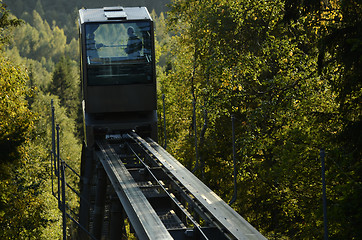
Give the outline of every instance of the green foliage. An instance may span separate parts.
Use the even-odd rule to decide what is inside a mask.
[[[1,154],[0,171],[0,235],[2,239],[59,239],[61,234],[61,215],[57,207],[56,199],[51,195],[52,191],[50,176],[51,123],[50,99],[55,99],[56,119],[61,129],[60,139],[62,140],[61,157],[73,168],[79,172],[80,158],[80,145],[75,133],[75,121],[67,116],[75,117],[76,113],[70,107],[77,108],[74,103],[78,101],[79,91],[79,78],[76,72],[75,62],[62,56],[67,53],[71,57],[77,57],[77,44],[75,40],[66,45],[66,38],[63,31],[54,25],[52,28],[34,11],[33,19],[34,27],[26,23],[11,32],[15,37],[11,48],[1,49],[2,56],[10,56],[0,58],[0,150]],[[0,34],[2,43],[9,40],[11,35],[9,30],[18,24],[19,20],[9,20],[10,13],[6,11],[1,2],[1,23]],[[67,90],[63,88],[65,95],[61,101],[55,96],[48,93],[52,80],[51,76],[54,69],[55,71],[53,80],[60,86],[60,78],[64,73],[65,82],[69,85]],[[69,206],[76,210],[77,198],[69,196],[68,201]],[[69,176],[68,183],[73,186],[77,185],[78,179]],[[69,110],[58,105],[62,101],[69,105]],[[54,63],[59,59],[63,61],[54,67]],[[57,91],[55,86],[52,90]]]
[[[8,33],[9,35],[9,31],[15,27],[20,25],[21,21],[17,19],[13,18],[10,18],[9,13],[9,12],[4,4],[2,0],[0,2],[0,27],[1,31],[0,38],[0,50],[3,44],[8,42],[9,38]]]
[[[18,49],[15,45],[12,49],[6,49],[4,52],[6,56],[11,56],[12,63],[22,66],[27,66],[27,70],[29,78],[28,85],[29,86],[38,90],[38,91],[45,92],[48,90],[51,80],[51,73],[47,70],[48,68],[52,69],[54,68],[54,64],[47,62],[44,58],[41,62],[28,58],[21,57]]]
[[[353,169],[360,171],[360,150],[360,134],[359,121],[361,115],[359,95],[361,87],[355,84],[353,94],[355,112],[347,120],[341,108],[340,93],[335,86],[345,75],[340,63],[334,60],[336,45],[326,46],[323,57],[325,68],[320,72],[321,48],[325,36],[329,36],[333,27],[340,27],[339,11],[327,8],[319,23],[315,24],[318,18],[314,14],[319,5],[305,5],[300,15],[290,11],[292,6],[290,1],[196,1],[175,1],[168,19],[175,34],[167,45],[172,53],[172,69],[160,74],[161,92],[166,93],[169,147],[188,166],[195,166],[193,118],[196,117],[199,160],[204,169],[199,169],[198,174],[227,201],[232,197],[231,114],[236,117],[236,138],[238,165],[238,199],[234,206],[244,217],[271,239],[318,238],[323,235],[321,203],[319,148],[323,147],[328,149],[329,162],[327,176],[329,189],[331,228],[333,237],[348,239],[358,236],[358,217],[361,211],[361,205],[352,200],[358,213],[352,214],[344,211],[344,198],[353,199],[358,198],[360,182]],[[349,155],[346,147],[350,141],[340,138],[354,136],[355,142]],[[347,237],[341,226],[349,226],[350,231]],[[346,125],[358,132],[346,134]],[[196,116],[192,111],[192,101],[196,101]],[[353,67],[350,71],[355,75],[360,71]],[[336,218],[343,212],[344,218]],[[342,172],[336,166],[343,166]],[[353,222],[347,219],[353,217]]]
[[[68,109],[68,116],[77,120],[79,126],[81,125],[80,102],[80,83],[77,63],[79,50],[77,41],[73,38],[68,44],[63,30],[54,25],[50,27],[47,21],[43,20],[37,12],[33,10],[33,16],[30,18],[31,24],[27,23],[14,30],[14,34],[17,36],[14,40],[12,46],[6,50],[6,53],[14,59],[17,63],[27,65],[30,79],[29,86],[36,86],[40,92],[51,92],[52,94],[60,96],[61,101]]]
[[[26,95],[31,95],[31,91],[26,87],[27,75],[20,70],[18,66],[12,64],[8,59],[1,57],[0,60],[0,127],[0,164],[17,159],[17,148],[26,141],[27,134],[32,125],[32,115],[28,108],[25,98]],[[9,29],[19,25],[20,21],[15,19],[10,19],[9,13],[6,9],[2,2],[0,2],[0,51],[2,46],[8,39]]]
[[[33,124],[33,115],[28,108],[26,97],[31,95],[31,91],[27,88],[26,83],[28,78],[26,74],[20,70],[20,68],[10,63],[7,59],[1,58],[0,61],[0,125],[0,163],[11,161],[18,157],[17,152],[18,154],[17,148],[26,141]]]
[[[55,22],[59,26],[61,27],[69,38],[75,38],[78,34],[76,23],[76,21],[78,14],[78,9],[83,7],[88,8],[98,8],[121,5],[124,6],[146,6],[150,11],[155,10],[158,14],[162,12],[166,12],[168,9],[166,5],[172,2],[169,0],[150,1],[136,0],[124,0],[120,2],[116,0],[103,0],[101,3],[97,0],[87,0],[89,1],[75,0],[71,1],[61,0],[54,1],[48,0],[3,0],[8,5],[10,9],[17,17],[29,22],[29,13],[31,14],[34,10],[38,12],[42,18],[51,23]]]
[[[34,99],[32,106],[32,110],[38,113],[38,119],[35,123],[34,130],[31,138],[27,143],[22,145],[19,165],[9,166],[12,170],[9,178],[0,182],[2,197],[0,216],[1,234],[5,239],[13,239],[14,236],[18,236],[22,239],[56,239],[60,237],[61,215],[57,207],[57,200],[51,195],[52,189],[50,175],[50,160],[49,149],[51,149],[51,121],[50,100],[55,96],[43,95],[37,95]],[[79,172],[80,154],[80,145],[74,134],[75,126],[74,120],[69,119],[66,115],[66,109],[59,107],[59,101],[55,98],[56,120],[61,129],[60,136],[62,143],[60,150],[62,159]],[[76,186],[78,179],[68,176],[67,180],[72,186]],[[69,198],[69,204],[73,209],[77,204],[76,199]]]
[[[322,146],[326,151],[328,212],[330,236],[335,239],[357,239],[361,234],[361,133],[361,4],[355,1],[302,1],[280,0],[274,1],[220,0],[192,1],[174,0],[171,12],[166,15],[152,13],[156,28],[156,55],[160,97],[166,95],[168,150],[190,168],[195,167],[194,132],[193,119],[196,119],[196,131],[199,167],[196,173],[227,202],[231,199],[233,192],[232,177],[231,114],[236,118],[236,130],[238,199],[232,206],[269,239],[318,239],[323,235],[319,151]],[[75,62],[78,58],[75,17],[80,1],[64,5],[64,1],[28,0],[6,1],[15,14],[28,22],[13,30],[14,44],[1,53],[11,57],[14,64],[3,58],[0,63],[0,88],[1,104],[0,137],[2,150],[0,188],[0,234],[3,238],[56,239],[60,236],[59,212],[50,192],[49,172],[50,126],[50,98],[55,99],[56,118],[61,128],[61,157],[78,171],[80,147],[74,133],[78,102],[79,83]],[[21,21],[11,20],[1,1],[0,46],[7,42],[10,31]],[[88,1],[86,7],[101,7],[98,2]],[[17,65],[27,65],[28,77]],[[103,6],[119,5],[111,1],[102,1]],[[38,89],[33,97],[28,87]],[[76,206],[76,199],[72,198],[69,205]],[[193,114],[193,100],[197,111]],[[32,114],[27,106],[31,104]],[[71,184],[78,180],[70,179]],[[7,164],[11,161],[18,164]]]
[[[1,197],[0,224],[1,228],[0,233],[3,239],[14,239],[15,235],[17,239],[56,239],[60,237],[60,215],[56,207],[56,202],[55,198],[51,196],[49,173],[48,151],[42,145],[38,145],[36,141],[30,141],[23,145],[21,151],[20,163],[12,167],[12,171],[11,178],[0,182]]]
[[[79,79],[80,74],[77,70],[77,66],[75,62],[73,62],[68,58],[62,57],[56,65],[53,73],[52,82],[50,86],[50,93],[59,96],[60,100],[62,106],[67,106],[67,112],[68,116],[72,119],[77,119],[77,117],[81,115],[80,102],[80,77]]]
[[[54,227],[59,224],[57,215],[54,215],[54,201],[49,197],[50,193],[50,184],[47,172],[49,171],[48,154],[47,148],[39,143],[37,139],[41,136],[35,133],[39,128],[39,124],[34,115],[28,108],[26,97],[30,96],[30,92],[26,85],[28,78],[24,70],[14,65],[2,58],[0,66],[1,86],[1,161],[0,194],[1,198],[0,205],[0,215],[1,235],[3,239],[12,239],[16,236],[21,239],[48,239],[59,236],[59,232]],[[45,231],[50,229],[46,237],[43,235]]]
[[[64,30],[55,25],[50,26],[47,21],[42,19],[40,15],[34,10],[30,19],[32,23],[27,23],[15,29],[13,33],[16,38],[14,38],[14,45],[18,50],[22,57],[28,58],[42,62],[46,66],[48,71],[52,71],[53,66],[51,63],[57,62],[62,56],[66,55],[70,57],[74,60],[78,60],[78,48],[77,41],[73,39],[67,43],[67,38],[64,33]]]
[[[60,130],[60,138],[62,145],[60,150],[61,157],[68,163],[76,169],[78,168],[77,164],[79,164],[80,156],[80,141],[75,137],[76,131],[75,125],[75,120],[67,116],[67,107],[61,107],[61,102],[56,96],[48,94],[42,95],[39,94],[34,100],[32,107],[33,111],[39,113],[39,119],[37,123],[36,133],[37,137],[36,141],[39,141],[39,144],[44,146],[44,148],[50,150],[51,148],[51,110],[50,105],[51,99],[54,99],[55,116],[56,124],[59,124]]]
[[[340,0],[336,1],[326,1],[310,7],[308,3],[293,6],[286,11],[286,15],[293,15],[289,12],[301,12],[294,19],[302,18],[306,16],[311,16],[310,26],[320,37],[318,64],[320,75],[324,77],[328,83],[335,96],[335,102],[339,105],[337,114],[328,119],[339,123],[334,135],[329,139],[333,144],[330,148],[330,158],[333,162],[329,172],[334,188],[331,192],[330,209],[332,221],[330,221],[333,229],[332,235],[337,239],[347,239],[358,238],[361,234],[360,227],[361,223],[360,216],[362,207],[361,203],[354,200],[361,197],[361,173],[362,143],[361,139],[362,131],[362,110],[361,80],[362,75],[361,66],[362,54],[361,49],[362,35],[362,4],[357,1]],[[344,231],[336,231],[340,226],[344,226]],[[346,209],[355,209],[352,212]]]

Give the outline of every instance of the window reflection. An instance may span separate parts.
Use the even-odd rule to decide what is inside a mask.
[[[88,82],[89,85],[104,85],[119,84],[144,83],[152,81],[152,76],[153,72],[152,68],[151,39],[151,27],[150,22],[109,23],[98,24],[94,23],[86,24],[85,28],[86,38],[86,55]]]

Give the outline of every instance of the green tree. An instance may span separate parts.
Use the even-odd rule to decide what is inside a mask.
[[[197,126],[198,161],[204,165],[205,181],[227,201],[232,197],[231,114],[236,117],[236,127],[238,167],[238,199],[234,205],[237,210],[269,238],[317,238],[323,235],[320,195],[320,165],[317,159],[320,146],[329,149],[331,158],[338,154],[341,144],[334,141],[343,130],[343,121],[340,117],[339,108],[340,104],[332,83],[341,77],[338,62],[330,61],[323,74],[319,73],[321,29],[312,24],[315,18],[312,13],[286,23],[285,11],[288,6],[284,1],[198,1],[175,1],[168,19],[174,31],[172,54],[172,70],[161,79],[161,91],[167,94],[168,121],[171,150],[187,165],[195,166],[194,139],[193,119],[196,118]],[[338,201],[349,195],[332,186],[339,184],[334,180],[330,182],[329,197]],[[332,219],[333,236],[341,236],[343,230],[340,226],[345,220]],[[341,182],[346,182],[348,177],[340,175],[334,165],[327,172],[332,179],[336,174]],[[196,115],[192,111],[192,101],[196,103]],[[345,238],[357,236],[354,232]],[[202,167],[198,173],[202,177]]]
[[[4,1],[0,0],[0,27],[1,31],[0,40],[0,50],[3,46],[3,44],[8,42],[9,38],[9,31],[10,31],[15,27],[20,25],[21,21],[15,18],[12,18],[8,15],[10,14],[3,2]]]
[[[77,0],[72,1],[60,0],[55,1],[47,0],[3,0],[8,5],[10,9],[17,17],[25,20],[29,20],[29,12],[30,16],[33,10],[39,12],[41,17],[49,23],[55,22],[59,27],[63,29],[65,33],[69,38],[69,40],[73,38],[77,38],[78,31],[76,24],[78,15],[78,9],[83,7],[88,8],[99,8],[107,6],[116,6],[120,4],[119,1],[113,0],[103,0],[101,6],[98,0],[91,0],[87,1]],[[167,4],[172,2],[169,0],[149,1],[139,0],[122,0],[122,6],[146,6],[150,12],[154,9],[159,14],[168,10]]]
[[[53,73],[52,82],[50,86],[50,93],[59,96],[61,105],[67,108],[67,112],[68,116],[72,119],[78,119],[80,115],[80,83],[79,74],[76,70],[76,64],[67,57],[62,57],[58,63],[56,64],[55,69]]]
[[[340,239],[344,238],[349,239],[358,238],[361,234],[361,218],[362,206],[359,200],[362,195],[361,184],[362,132],[362,87],[361,82],[362,72],[361,68],[362,54],[361,48],[362,40],[362,5],[360,1],[340,0],[319,1],[309,1],[293,5],[292,1],[286,1],[285,19],[288,23],[311,15],[310,25],[320,37],[319,47],[319,69],[320,75],[325,77],[329,84],[331,89],[336,96],[336,102],[339,106],[336,115],[323,115],[322,120],[339,122],[340,126],[329,140],[334,144],[329,149],[329,161],[330,169],[327,176],[332,186],[334,191],[330,193],[329,213],[332,229],[344,226],[344,231],[331,232],[331,236]]]
[[[21,68],[11,63],[8,59],[1,57],[0,62],[0,99],[1,103],[0,112],[1,116],[0,125],[0,150],[1,154],[0,159],[0,214],[1,236],[5,239],[11,239],[16,236],[20,238],[38,238],[41,233],[40,228],[45,224],[41,220],[40,216],[43,209],[37,197],[38,191],[37,184],[32,181],[24,181],[26,180],[21,169],[28,169],[23,167],[24,160],[31,151],[26,147],[30,142],[31,134],[35,126],[34,122],[35,118],[34,114],[29,110],[26,98],[32,94],[27,85],[28,76]],[[18,24],[18,21],[8,19],[9,16],[1,2],[1,30],[0,34],[3,40],[8,37],[9,33],[5,30]]]
[[[26,139],[27,134],[32,124],[32,115],[27,106],[25,96],[31,94],[31,90],[26,87],[27,75],[22,72],[19,68],[11,63],[8,59],[1,57],[0,62],[0,99],[1,103],[0,110],[1,117],[0,130],[0,138],[1,162],[5,162],[17,157],[17,149]],[[0,50],[2,51],[3,44],[7,43],[9,40],[9,31],[20,24],[19,20],[10,18],[9,14],[1,0],[0,5]]]
[[[26,141],[29,133],[33,125],[34,118],[33,115],[29,109],[26,101],[26,97],[32,95],[31,90],[27,88],[26,83],[28,78],[26,74],[20,70],[20,68],[10,63],[8,59],[1,58],[0,61],[0,112],[1,116],[0,125],[0,149],[1,155],[0,157],[1,163],[5,163],[14,160],[18,157],[18,147]]]
[[[0,72],[0,148],[1,152],[0,163],[0,235],[2,239],[60,239],[60,213],[57,207],[56,199],[51,194],[51,181],[49,176],[50,160],[49,152],[51,144],[51,128],[50,99],[55,97],[55,103],[57,120],[62,130],[60,138],[64,141],[61,148],[61,156],[70,166],[79,171],[80,153],[80,145],[75,136],[74,121],[68,118],[65,109],[59,106],[59,102],[55,96],[45,95],[40,91],[34,92],[29,86],[35,87],[45,70],[39,66],[37,61],[30,59],[21,59],[15,48],[7,49],[5,53],[1,47]],[[12,25],[13,22],[6,18],[10,16],[1,3],[2,25],[0,29],[0,35],[3,40],[10,37],[9,29],[17,24]],[[30,69],[30,75],[38,81],[30,82],[27,70],[4,57],[13,52],[12,59],[20,64],[29,63],[34,65]],[[69,198],[69,205],[74,208],[76,204],[76,198]],[[77,179],[69,177],[69,183],[75,186]],[[34,71],[38,66],[42,71]],[[43,84],[41,91],[45,89]],[[31,104],[27,100],[31,99]]]
[[[68,41],[63,29],[59,28],[54,21],[52,26],[45,20],[34,10],[31,16],[26,17],[29,22],[19,27],[14,30],[14,38],[12,47],[16,47],[22,57],[24,57],[42,62],[49,72],[53,71],[54,63],[59,61],[62,56],[67,55],[75,61],[79,59],[77,54],[78,48],[75,38],[69,38]]]
[[[8,178],[0,183],[2,197],[1,222],[1,236],[5,239],[12,239],[17,236],[22,239],[56,239],[60,238],[61,232],[61,214],[58,207],[56,198],[51,195],[52,191],[51,179],[49,174],[50,170],[50,158],[49,151],[51,148],[51,118],[50,99],[54,99],[56,122],[60,127],[61,131],[59,136],[61,140],[60,153],[62,159],[75,170],[79,172],[80,164],[80,145],[75,135],[75,122],[66,116],[66,109],[59,106],[59,100],[54,96],[38,94],[34,99],[32,106],[33,111],[38,113],[38,119],[35,123],[33,133],[28,142],[20,147],[21,154],[17,165],[9,166],[11,173]],[[71,194],[67,194],[67,199],[69,207],[76,210],[77,200]],[[77,186],[78,180],[74,175],[67,175],[67,183],[74,187]]]

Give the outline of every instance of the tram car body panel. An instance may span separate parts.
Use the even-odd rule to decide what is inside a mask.
[[[125,130],[148,129],[145,134],[157,141],[157,97],[155,67],[155,56],[153,22],[146,7],[106,7],[97,9],[79,9],[79,14],[82,86],[83,98],[83,110],[86,128],[86,139],[89,143],[94,141],[94,130],[98,128],[106,128],[110,131]]]
[[[109,87],[99,86],[95,87],[89,86],[87,88],[87,95],[89,96],[86,101],[86,112],[91,113],[118,112],[134,112],[154,110],[156,109],[155,103],[156,101],[154,91],[155,93],[154,85],[125,85],[123,86],[115,86]]]

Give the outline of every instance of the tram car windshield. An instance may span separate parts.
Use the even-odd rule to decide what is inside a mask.
[[[88,69],[87,73],[88,77],[88,85],[108,85],[121,84],[144,83],[151,82],[153,73],[152,63],[151,26],[150,21],[137,21],[133,22],[126,22],[121,24],[117,23],[89,23],[85,25],[86,45],[87,61]]]

